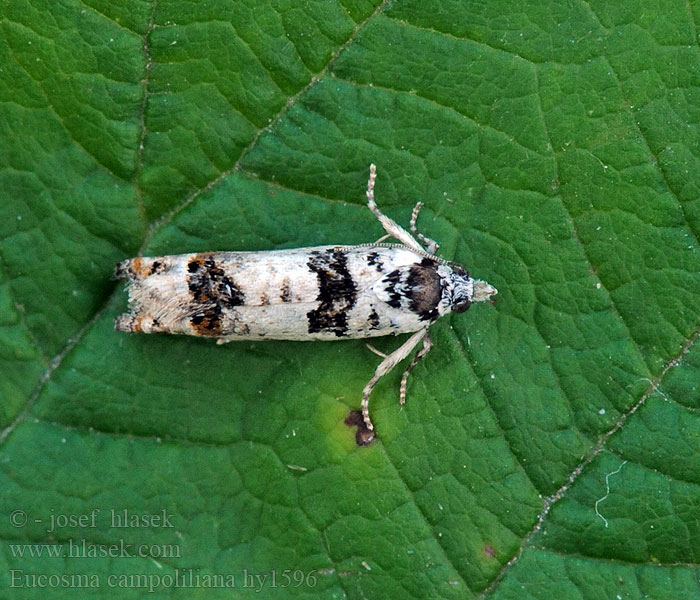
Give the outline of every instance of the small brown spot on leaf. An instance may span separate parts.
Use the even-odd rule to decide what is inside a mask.
[[[351,411],[346,418],[344,422],[348,427],[358,427],[355,435],[357,446],[366,446],[371,444],[374,440],[376,436],[374,431],[369,429],[364,422],[364,421],[361,411]]]

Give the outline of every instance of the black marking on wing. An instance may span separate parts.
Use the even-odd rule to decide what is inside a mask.
[[[198,254],[187,264],[187,269],[190,274],[188,278],[188,287],[192,296],[193,302],[197,310],[190,320],[191,325],[199,335],[210,336],[218,336],[222,334],[222,327],[223,307],[230,308],[244,305],[244,295],[212,255],[208,254]]]
[[[287,303],[291,301],[292,297],[291,296],[291,292],[289,279],[285,278],[283,281],[281,291],[280,298],[283,303]]]
[[[375,266],[376,270],[381,273],[384,267],[383,263],[379,257],[379,252],[374,251],[367,254],[367,262],[369,266]]]
[[[370,329],[375,330],[379,329],[380,325],[380,321],[378,313],[373,307],[372,310],[368,318],[368,322]]]
[[[319,290],[317,298],[319,304],[317,308],[307,313],[309,334],[325,331],[332,332],[340,338],[348,332],[348,313],[355,304],[357,296],[357,288],[347,267],[347,256],[341,249],[329,249],[329,250],[312,252],[307,263],[309,269],[317,275]]]
[[[165,266],[163,262],[159,260],[154,260],[151,266],[149,275],[157,274],[162,272],[165,270]]]
[[[214,305],[194,315],[190,319],[190,323],[197,334],[204,336],[218,336],[222,334],[222,308],[218,305]]]
[[[387,284],[384,290],[389,294],[390,298],[387,303],[394,308],[400,308],[402,298],[405,297],[406,292],[402,283],[401,271],[397,269],[388,274],[382,281]]]

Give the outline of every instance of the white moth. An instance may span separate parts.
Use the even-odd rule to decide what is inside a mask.
[[[463,267],[434,255],[439,245],[418,232],[415,225],[422,203],[415,205],[410,222],[410,233],[380,211],[374,200],[376,168],[371,164],[367,192],[368,208],[376,215],[387,234],[377,242],[356,246],[323,246],[256,252],[214,252],[130,259],[117,264],[115,277],[128,279],[129,311],[115,319],[115,329],[126,332],[167,333],[214,337],[221,343],[238,340],[336,340],[413,333],[400,347],[384,358],[363,390],[362,415],[357,434],[357,443],[368,444],[374,439],[374,428],[368,410],[370,393],[379,380],[410,354],[419,343],[423,344],[403,373],[400,386],[400,403],[404,405],[408,374],[433,346],[427,330],[436,319],[451,312],[462,313],[473,303],[488,299],[498,291],[484,281],[472,279]],[[399,240],[398,244],[381,243],[389,237]]]

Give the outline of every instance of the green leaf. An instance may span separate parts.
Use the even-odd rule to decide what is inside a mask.
[[[423,2],[181,2],[0,0],[0,596],[11,598],[210,598],[247,597],[312,598],[674,599],[696,597],[700,554],[700,200],[700,5],[696,2]],[[362,341],[235,343],[218,346],[205,339],[117,333],[112,321],[126,306],[124,288],[110,279],[115,262],[131,256],[214,250],[269,250],[309,245],[371,243],[383,234],[363,199],[370,161],[378,164],[377,200],[387,213],[405,225],[417,200],[426,203],[419,225],[442,244],[440,253],[500,289],[496,301],[438,321],[432,329],[436,349],[412,373],[405,408],[397,404],[400,369],[377,386],[370,406],[380,439],[369,448],[359,448],[344,421],[378,362]],[[386,353],[401,341],[389,337],[376,343]]]

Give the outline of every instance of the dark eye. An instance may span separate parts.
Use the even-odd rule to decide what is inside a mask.
[[[462,313],[466,311],[470,306],[471,302],[467,299],[464,299],[457,302],[452,305],[452,311],[456,313]]]

